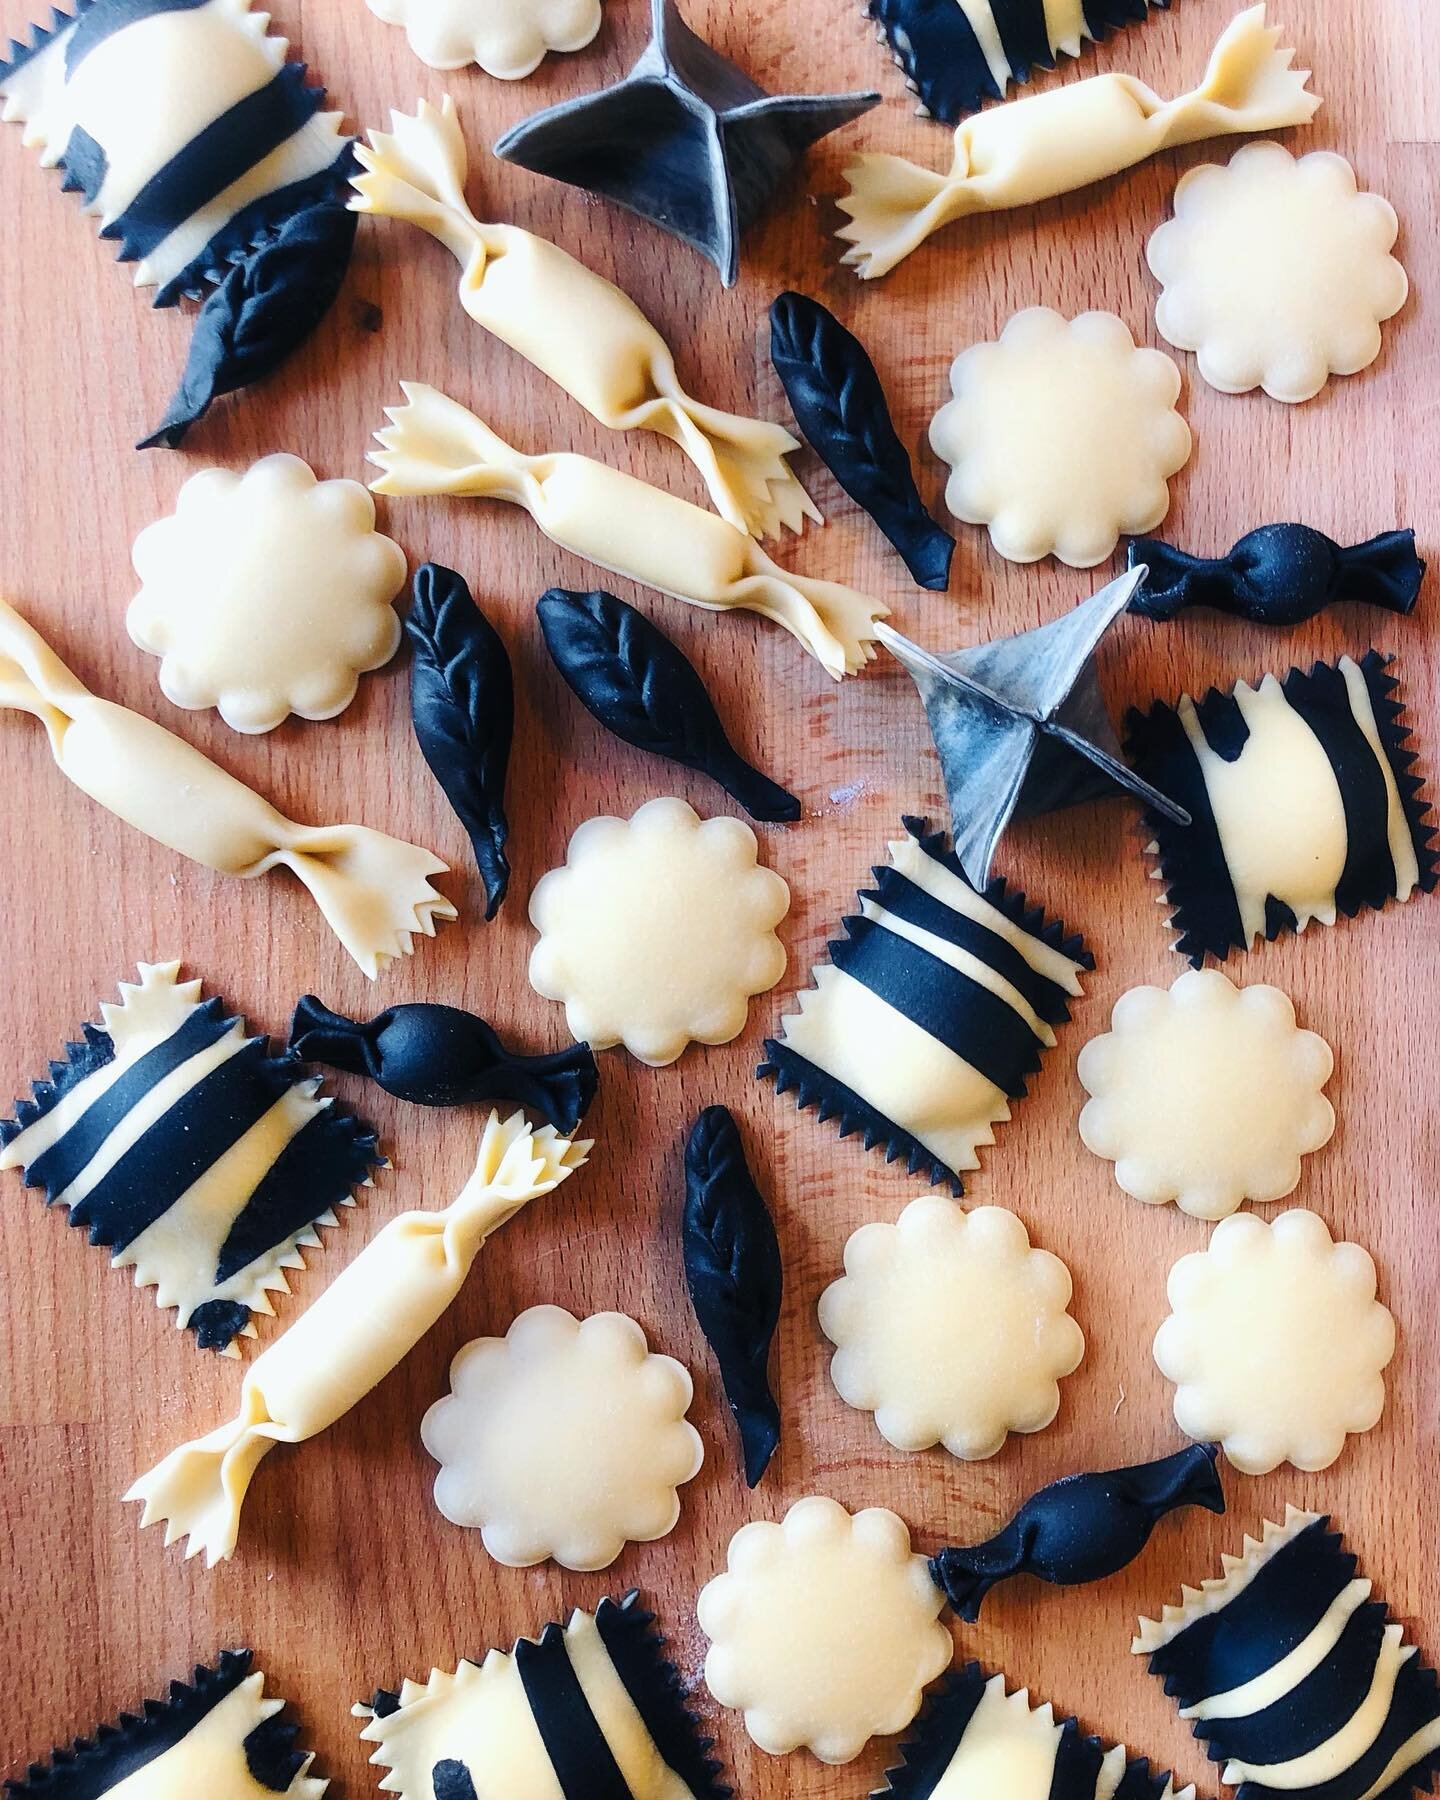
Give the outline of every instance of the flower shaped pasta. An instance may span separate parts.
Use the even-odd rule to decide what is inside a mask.
[[[1143,985],[1124,994],[1113,1009],[1110,1032],[1086,1043],[1076,1064],[1080,1081],[1091,1097],[1080,1114],[1079,1132],[1088,1149],[1115,1163],[1115,1179],[1125,1192],[1152,1205],[1174,1200],[1183,1212],[1213,1221],[1234,1212],[1246,1198],[1271,1202],[1291,1193],[1299,1182],[1302,1155],[1324,1146],[1334,1132],[1334,1110],[1320,1092],[1334,1068],[1331,1047],[1316,1033],[1297,1029],[1292,1001],[1275,987],[1257,984],[1237,989],[1222,972],[1187,971],[1167,990]]]
[[[954,398],[942,406],[931,423],[930,442],[937,455],[953,466],[945,494],[950,512],[969,523],[987,525],[994,548],[1010,561],[1031,562],[1050,554],[1073,567],[1091,567],[1112,554],[1120,535],[1149,531],[1165,517],[1169,503],[1168,479],[1189,459],[1192,436],[1174,407],[1180,391],[1179,371],[1163,352],[1137,346],[1123,321],[1108,313],[1090,311],[1068,322],[1046,306],[1016,312],[997,341],[974,345],[957,356],[950,373]]]
[[[1033,1433],[1052,1423],[1060,1407],[1058,1380],[1076,1370],[1085,1351],[1082,1331],[1067,1311],[1073,1288],[1066,1265],[1048,1251],[1033,1249],[1022,1221],[1003,1208],[985,1205],[967,1213],[949,1199],[933,1194],[909,1203],[896,1224],[872,1223],[853,1233],[845,1248],[845,1275],[824,1291],[819,1304],[820,1327],[837,1347],[831,1365],[832,1380],[843,1401],[872,1413],[883,1437],[898,1449],[921,1450],[940,1443],[956,1457],[977,1461],[999,1452],[1009,1431]]]
[[[1226,165],[1202,164],[1183,175],[1174,194],[1175,215],[1151,236],[1146,257],[1163,290],[1156,306],[1156,324],[1168,343],[1197,353],[1200,372],[1210,386],[1234,394],[1260,387],[1275,399],[1296,404],[1322,390],[1331,374],[1354,374],[1376,360],[1381,344],[1380,324],[1401,310],[1409,291],[1405,271],[1390,253],[1399,227],[1393,207],[1378,194],[1357,192],[1354,169],[1333,152],[1313,152],[1297,160],[1279,143],[1262,141],[1244,145]]]
[[[1251,1214],[1238,1214],[1219,1223],[1206,1250],[1182,1257],[1169,1272],[1168,1295],[1172,1310],[1153,1341],[1155,1359],[1164,1376],[1177,1384],[1173,1412],[1182,1429],[1197,1440],[1219,1441],[1231,1463],[1246,1473],[1265,1474],[1286,1461],[1303,1470],[1326,1469],[1340,1454],[1347,1434],[1367,1431],[1379,1421],[1385,1396],[1382,1372],[1395,1352],[1393,1316],[1376,1298],[1376,1269],[1368,1252],[1352,1242],[1334,1243],[1324,1221],[1305,1209],[1290,1209],[1268,1224]]]
[[[577,51],[593,41],[602,20],[600,0],[367,0],[370,10],[384,22],[405,27],[410,50],[424,63],[433,69],[452,70],[475,64],[494,77],[514,81],[532,74],[549,51]]]
[[[376,532],[373,500],[363,486],[351,480],[318,481],[301,458],[279,453],[257,461],[242,476],[223,468],[203,469],[181,487],[174,513],[146,527],[135,540],[131,560],[143,584],[127,611],[126,626],[136,645],[162,658],[159,680],[167,699],[186,709],[216,708],[230,727],[249,734],[270,731],[292,713],[311,719],[333,718],[355,698],[359,674],[380,667],[394,655],[402,630],[391,603],[405,579],[406,559],[396,543]]]
[[[606,815],[583,822],[571,838],[565,866],[544,875],[531,893],[529,915],[541,937],[531,953],[528,979],[541,996],[564,1002],[570,1034],[597,1050],[621,1043],[640,1060],[656,1067],[675,1061],[689,1042],[728,1043],[745,1027],[749,997],[773,987],[784,971],[787,956],[773,929],[789,910],[789,887],[776,873],[757,865],[757,840],[749,827],[731,817],[702,821],[684,801],[666,797],[647,802],[627,821]]]
[[[627,1541],[649,1542],[669,1534],[680,1516],[677,1487],[697,1475],[704,1457],[701,1439],[684,1417],[693,1397],[692,1379],[678,1361],[650,1353],[642,1327],[622,1313],[601,1313],[579,1321],[560,1307],[542,1304],[519,1315],[504,1338],[482,1338],[465,1345],[450,1365],[452,1393],[431,1405],[421,1425],[424,1446],[442,1465],[434,1487],[438,1509],[455,1524],[479,1527],[486,1550],[503,1564],[524,1568],[550,1557],[571,1570],[597,1570],[613,1563]]]
[[[746,1731],[763,1750],[779,1756],[804,1745],[825,1763],[840,1764],[856,1758],[870,1737],[902,1731],[918,1712],[922,1689],[945,1669],[953,1655],[953,1640],[938,1619],[945,1597],[929,1576],[925,1557],[912,1553],[906,1525],[889,1510],[871,1508],[852,1515],[828,1497],[797,1500],[780,1523],[754,1521],[731,1538],[725,1572],[712,1579],[699,1594],[696,1616],[711,1643],[705,1664],[705,1681],[720,1705],[743,1709]]]

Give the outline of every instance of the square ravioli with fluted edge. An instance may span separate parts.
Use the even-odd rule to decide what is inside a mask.
[[[1434,889],[1438,877],[1430,803],[1412,751],[1390,657],[1372,648],[1358,660],[1346,656],[1250,683],[1129,712],[1125,752],[1140,774],[1190,812],[1192,823],[1184,828],[1152,812],[1145,817],[1178,951],[1196,967],[1317,921],[1326,924]]]

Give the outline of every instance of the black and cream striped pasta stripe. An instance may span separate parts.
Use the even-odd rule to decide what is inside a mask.
[[[136,1286],[155,1287],[157,1305],[174,1308],[202,1345],[232,1352],[237,1334],[254,1335],[251,1313],[271,1314],[270,1292],[288,1292],[284,1270],[303,1266],[301,1247],[318,1246],[317,1226],[336,1224],[335,1205],[351,1204],[353,1187],[367,1184],[378,1156],[374,1133],[319,1092],[320,1083],[291,1052],[275,1057],[216,996],[202,1001],[200,981],[180,982],[179,964],[141,965],[139,984],[121,984],[122,1003],[102,1007],[104,1029],[89,1024],[10,1120],[0,1121],[0,1168],[19,1168],[27,1185],[43,1189],[47,1203],[67,1206],[70,1224],[86,1229],[91,1243],[112,1249],[114,1266],[133,1269]]]
[[[340,132],[340,114],[322,112],[323,90],[306,84],[304,64],[286,61],[287,41],[267,32],[267,17],[240,0],[83,0],[72,18],[57,10],[50,28],[33,27],[30,44],[12,43],[9,61],[0,64],[0,96],[5,120],[23,122],[26,142],[80,194],[85,211],[98,217],[101,237],[117,242],[120,261],[136,263],[136,286],[153,286],[158,307],[199,295],[234,263],[306,206],[343,194],[352,163],[350,140]]]
[[[1009,1102],[1021,1097],[1080,989],[1079,975],[1094,965],[1082,942],[997,880],[977,893],[940,837],[926,834],[922,821],[906,819],[907,837],[890,844],[891,863],[875,870],[876,886],[860,895],[860,914],[842,920],[847,937],[830,945],[830,962],[813,970],[815,986],[797,997],[799,1011],[782,1019],[782,1036],[765,1041],[766,1058],[756,1073],[775,1080],[779,1092],[795,1089],[799,1104],[838,1121],[842,1136],[861,1132],[867,1149],[882,1144],[890,1161],[905,1155],[910,1170],[961,1188],[961,1172],[978,1167],[977,1148],[993,1143],[992,1125],[1010,1117]]]
[[[1440,1764],[1440,1683],[1387,1613],[1325,1517],[1290,1508],[1284,1525],[1266,1522],[1260,1540],[1246,1539],[1241,1556],[1224,1558],[1224,1574],[1189,1590],[1157,1620],[1142,1619],[1132,1649],[1145,1656],[1214,1762],[1223,1764],[1221,1780],[1238,1789],[1240,1800],[1404,1800],[1417,1787],[1428,1788]]]
[[[1191,813],[1190,827],[1147,814],[1179,950],[1196,965],[1316,922],[1326,924],[1434,888],[1438,871],[1428,807],[1386,657],[1372,650],[1358,662],[1348,657],[1249,684],[1129,715],[1127,751],[1139,772]]]
[[[903,1746],[901,1764],[888,1772],[886,1786],[872,1794],[872,1800],[1017,1800],[1193,1800],[1194,1787],[1177,1790],[1170,1776],[1152,1771],[1147,1761],[1130,1758],[1125,1748],[1082,1734],[1074,1718],[1057,1722],[1050,1704],[1032,1706],[1026,1689],[1007,1694],[1004,1675],[987,1675],[973,1662],[949,1676],[926,1707],[914,1736]]]
[[[111,1793],[137,1800],[140,1795],[193,1795],[198,1800],[260,1800],[272,1794],[290,1800],[321,1800],[329,1783],[308,1773],[314,1755],[294,1747],[299,1726],[283,1717],[284,1701],[264,1695],[265,1676],[251,1670],[252,1654],[247,1650],[226,1650],[209,1666],[196,1667],[191,1683],[172,1681],[166,1699],[147,1699],[140,1709],[55,1752],[50,1762],[32,1764],[24,1778],[5,1783],[12,1800],[99,1800]]]
[[[989,101],[1003,98],[1011,83],[1027,83],[1037,71],[1052,70],[1060,53],[1076,58],[1087,41],[1103,41],[1112,31],[1146,18],[1153,8],[1166,8],[1170,0],[869,0],[866,9],[920,103],[917,110],[951,126]]]
[[[605,1598],[593,1614],[576,1610],[567,1625],[550,1624],[537,1639],[521,1639],[509,1653],[492,1650],[480,1662],[462,1661],[451,1675],[434,1669],[427,1684],[407,1681],[397,1690],[382,1690],[354,1712],[368,1720],[361,1737],[376,1747],[370,1761],[387,1771],[379,1786],[402,1800],[470,1800],[501,1793],[512,1800],[681,1800],[726,1800],[729,1791],[684,1699],[649,1613],[633,1591],[619,1602]]]

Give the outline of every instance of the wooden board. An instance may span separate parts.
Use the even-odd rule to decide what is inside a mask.
[[[374,1791],[347,1707],[374,1686],[475,1651],[636,1583],[653,1595],[688,1677],[703,1659],[692,1603],[738,1525],[813,1492],[896,1508],[924,1548],[986,1534],[1033,1488],[1069,1470],[1146,1458],[1179,1442],[1150,1348],[1170,1263],[1206,1240],[1202,1223],[1128,1200],[1077,1141],[1074,1055],[1126,987],[1179,974],[1125,805],[1094,806],[1011,833],[1003,870],[1089,936],[1100,962],[1089,993],[969,1192],[1010,1206],[1072,1269],[1088,1350],[1054,1427],[978,1465],[896,1453],[832,1392],[814,1305],[854,1227],[893,1216],[923,1188],[750,1079],[759,1048],[905,811],[941,812],[935,765],[907,677],[886,661],[837,688],[781,633],[747,618],[705,616],[646,593],[640,599],[705,672],[739,741],[804,797],[802,824],[764,830],[764,854],[791,882],[790,971],[736,1042],[656,1073],[607,1053],[590,1168],[495,1239],[458,1303],[404,1365],[322,1441],[271,1457],[254,1485],[235,1562],[206,1574],[118,1500],[137,1472],[232,1410],[240,1370],[202,1352],[12,1176],[0,1198],[0,1635],[10,1646],[0,1759],[6,1774],[229,1644],[252,1644],[344,1796]],[[487,928],[462,837],[411,741],[403,665],[368,679],[343,719],[247,739],[169,706],[123,629],[131,541],[196,467],[290,449],[328,476],[363,476],[368,438],[405,376],[439,383],[525,448],[580,447],[700,499],[694,474],[668,444],[610,437],[459,311],[448,253],[398,224],[363,222],[354,269],[335,315],[280,380],[216,411],[183,457],[129,448],[163,409],[189,333],[180,315],[151,313],[14,130],[0,133],[0,351],[8,382],[0,466],[0,584],[95,688],[160,719],[302,818],[361,817],[450,857],[464,920],[370,987],[287,877],[241,885],[180,862],[93,807],[60,779],[30,722],[0,719],[0,905],[9,957],[0,999],[0,1092],[14,1095],[138,960],[178,955],[253,1020],[281,1032],[301,990],[356,1014],[409,998],[476,1007],[533,1048],[563,1042],[562,1016],[527,988],[525,896],[583,818],[674,791],[708,814],[732,808],[712,786],[619,746],[578,709],[547,662],[531,613],[546,585],[591,586],[596,572],[551,549],[517,510],[460,503],[391,502],[381,519],[412,555],[458,565],[509,643],[518,676],[512,899]],[[1259,950],[1233,972],[1282,984],[1336,1049],[1339,1129],[1294,1196],[1373,1250],[1401,1333],[1383,1424],[1322,1475],[1227,1476],[1232,1516],[1172,1521],[1128,1573],[1068,1594],[1017,1583],[958,1646],[1191,1780],[1207,1767],[1159,1689],[1127,1651],[1132,1622],[1290,1500],[1334,1511],[1393,1610],[1440,1654],[1433,1517],[1440,1382],[1434,1295],[1436,910],[1426,900]],[[846,0],[691,2],[692,22],[772,89],[881,86],[885,107],[821,149],[748,246],[741,287],[724,294],[700,260],[623,213],[475,155],[478,210],[545,231],[627,287],[677,347],[685,379],[709,401],[785,414],[762,350],[763,308],[786,285],[823,296],[872,348],[931,501],[944,473],[923,444],[953,354],[1028,303],[1111,308],[1156,343],[1143,246],[1199,146],[1052,205],[949,231],[885,281],[863,288],[836,265],[833,200],[847,151],[861,143],[942,161],[949,134],[912,116],[900,79]],[[1410,523],[1434,552],[1440,468],[1434,433],[1440,43],[1418,0],[1276,5],[1327,103],[1296,146],[1338,148],[1398,207],[1413,292],[1375,367],[1298,409],[1210,392],[1182,358],[1196,454],[1177,482],[1167,528],[1183,544],[1218,551],[1255,523],[1297,516],[1347,539]],[[593,1576],[502,1569],[435,1511],[417,1424],[459,1346],[539,1301],[628,1311],[695,1372],[707,1459],[674,1535]],[[683,1291],[677,1232],[682,1135],[704,1103],[736,1108],[780,1224],[788,1286],[777,1361],[786,1422],[782,1454],[754,1496],[740,1483],[733,1432]],[[517,86],[425,70],[359,0],[286,0],[278,20],[354,121],[450,89],[477,148],[531,108],[622,72],[645,35],[639,0],[611,0],[598,42]],[[1115,707],[1376,643],[1397,649],[1421,744],[1439,746],[1432,592],[1411,622],[1344,608],[1290,635],[1205,616],[1170,628],[1123,620],[1103,653],[1102,681]],[[781,555],[886,596],[903,631],[940,648],[1039,623],[1091,590],[1087,574],[1005,565],[962,526],[951,597],[917,594],[872,528],[806,455],[801,468],[831,522]],[[266,1341],[398,1210],[451,1199],[473,1159],[475,1119],[411,1109],[343,1077],[334,1086],[381,1127],[394,1164],[312,1261]],[[1227,0],[1188,0],[1051,77],[1133,68],[1166,93],[1190,85],[1232,9]],[[839,1770],[761,1756],[700,1691],[742,1795],[862,1795],[885,1764],[888,1745]],[[4,0],[5,27],[20,30],[26,0]]]

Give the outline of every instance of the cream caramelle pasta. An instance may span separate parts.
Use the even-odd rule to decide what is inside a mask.
[[[359,1403],[439,1319],[458,1293],[475,1258],[490,1235],[537,1195],[548,1193],[585,1161],[590,1143],[560,1136],[549,1125],[532,1131],[521,1112],[504,1121],[492,1111],[481,1135],[476,1167],[464,1190],[448,1207],[434,1212],[411,1211],[390,1220],[297,1321],[261,1353],[246,1371],[235,1418],[176,1450],[132,1485],[125,1498],[143,1503],[142,1526],[164,1521],[166,1544],[187,1536],[186,1557],[204,1552],[208,1566],[234,1553],[244,1499],[256,1467],[277,1442],[298,1443],[317,1435]]]
[[[353,209],[415,223],[447,246],[462,265],[458,295],[468,315],[563,388],[600,422],[618,431],[645,429],[673,439],[696,464],[723,519],[747,534],[763,538],[821,516],[785,461],[799,441],[779,425],[706,406],[685,392],[666,341],[627,294],[548,240],[516,226],[478,221],[465,201],[467,154],[452,100],[446,95],[439,110],[423,101],[414,116],[393,111],[391,133],[374,132],[356,152],[365,172],[355,178]]]

